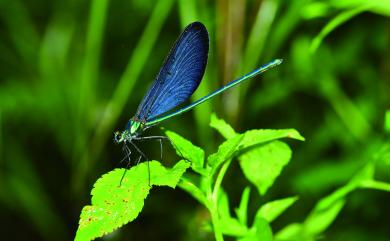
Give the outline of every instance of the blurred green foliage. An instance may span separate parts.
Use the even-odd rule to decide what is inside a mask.
[[[321,230],[308,229],[311,233],[321,232],[324,240],[388,240],[390,232],[386,214],[390,212],[388,204],[390,197],[388,193],[360,188],[352,192],[356,186],[383,189],[383,182],[390,182],[389,118],[385,121],[386,110],[390,108],[390,4],[388,0],[335,0],[321,1],[299,0],[227,1],[185,0],[143,1],[139,0],[121,1],[94,0],[90,1],[39,1],[1,0],[0,5],[0,190],[2,240],[69,240],[74,237],[81,208],[88,203],[91,186],[99,176],[117,166],[123,155],[121,148],[111,143],[112,132],[123,127],[134,111],[181,29],[191,21],[202,21],[208,28],[211,38],[211,50],[205,78],[192,98],[197,99],[236,77],[274,58],[284,58],[283,65],[198,107],[192,112],[161,124],[186,137],[209,153],[214,150],[219,139],[208,126],[211,111],[216,111],[238,130],[266,128],[296,128],[307,140],[303,143],[292,143],[293,158],[266,196],[250,195],[251,203],[271,201],[289,196],[299,196],[299,200],[282,216],[272,222],[272,232],[284,235],[298,233],[312,220],[325,220],[332,213],[338,213],[335,222]],[[113,240],[203,240],[212,238],[198,228],[211,217],[184,193],[152,190],[154,195],[146,201],[143,213],[135,222],[108,237]],[[238,172],[238,166],[233,165],[224,180],[233,207],[237,206],[247,182]],[[317,201],[337,199],[326,199],[341,192],[350,194],[332,205],[318,205]],[[159,146],[155,143],[146,143],[142,148],[158,158]],[[173,150],[167,146],[164,151],[164,166],[176,159]],[[375,169],[375,183],[364,181],[362,171]],[[330,210],[327,217],[308,215],[314,209]],[[248,206],[249,220],[254,219],[258,205]]]

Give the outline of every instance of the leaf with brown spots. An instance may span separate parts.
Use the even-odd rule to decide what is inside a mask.
[[[183,160],[176,164],[172,169],[166,168],[156,161],[149,161],[149,169],[147,161],[134,167],[127,171],[125,176],[120,184],[121,179],[125,169],[116,169],[104,175],[97,180],[92,191],[92,205],[84,207],[80,216],[79,225],[75,239],[79,241],[90,240],[97,238],[109,233],[125,224],[134,220],[142,210],[144,204],[144,200],[149,193],[150,188],[154,185],[161,186],[167,186],[175,188],[181,177],[186,170],[191,164]]]

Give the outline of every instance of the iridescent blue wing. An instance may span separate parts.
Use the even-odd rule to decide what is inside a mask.
[[[174,46],[171,50],[158,74],[138,108],[134,119],[145,122],[174,108],[188,99],[197,88],[204,74],[208,56],[209,42],[208,32],[203,24],[199,22],[194,22],[187,26],[176,42]]]

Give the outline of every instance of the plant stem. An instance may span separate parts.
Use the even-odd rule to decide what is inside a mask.
[[[362,181],[360,185],[363,188],[370,188],[385,191],[390,191],[390,184],[387,183],[374,180],[364,180],[366,181]]]
[[[218,203],[214,202],[211,204],[211,208],[209,205],[209,210],[211,215],[211,219],[214,231],[215,240],[218,241],[224,241],[220,225],[217,204]]]
[[[212,189],[212,177],[209,177],[208,180],[207,199],[207,207],[210,213],[212,222],[215,239],[217,241],[224,241],[219,220],[219,216],[217,204],[218,201],[217,196],[214,195],[214,191]]]
[[[231,158],[223,164],[218,173],[216,180],[214,184],[214,188],[212,188],[213,183],[212,181],[212,177],[209,177],[208,184],[209,187],[207,191],[208,203],[207,207],[211,215],[211,219],[214,231],[214,233],[216,241],[224,241],[223,236],[221,228],[218,207],[218,195],[221,185],[224,176],[231,162]]]
[[[225,174],[230,164],[232,159],[230,159],[224,163],[220,169],[219,173],[218,174],[214,185],[213,194],[213,198],[216,202],[217,200],[219,189],[220,187]]]

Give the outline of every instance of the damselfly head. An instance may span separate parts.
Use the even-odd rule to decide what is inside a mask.
[[[135,137],[133,136],[135,135],[131,134],[130,130],[127,129],[122,132],[116,131],[114,134],[114,141],[115,143],[119,143],[123,142],[130,141]]]
[[[118,131],[117,130],[114,134],[114,139],[113,139],[115,143],[120,143],[121,141],[121,133]]]

